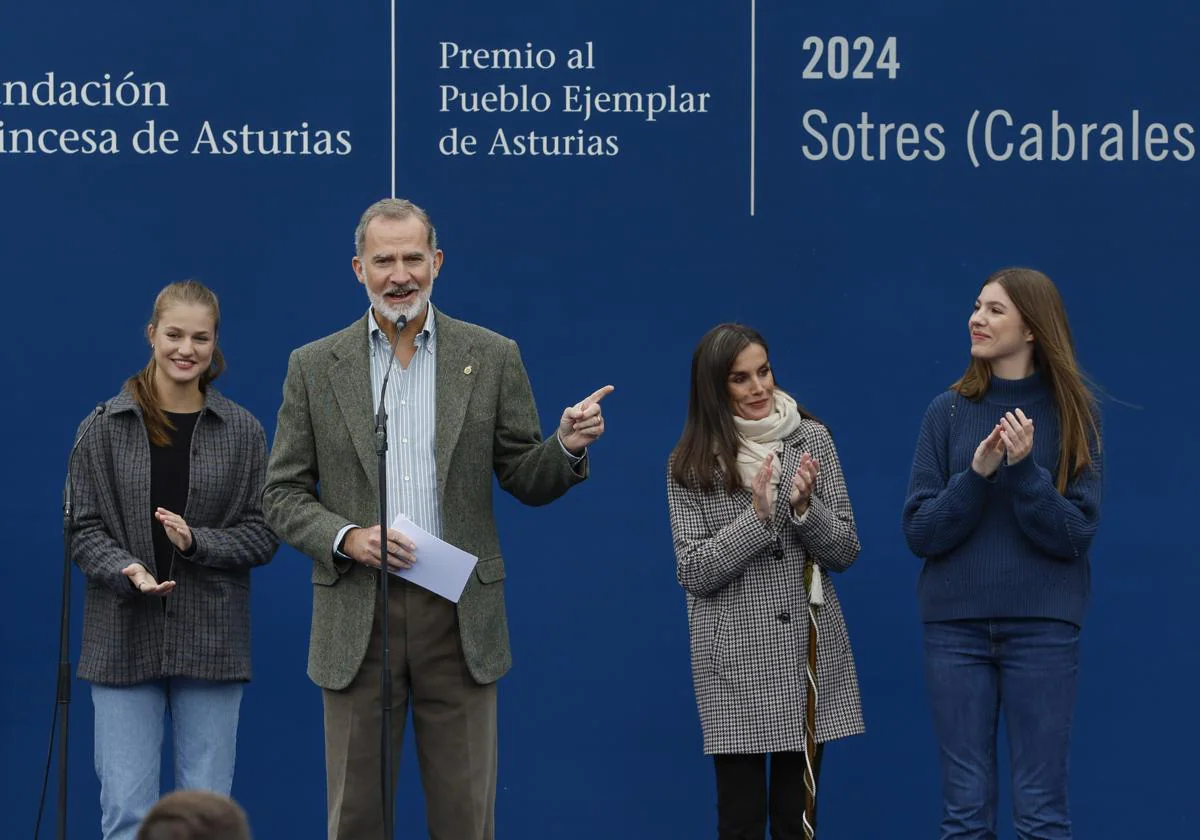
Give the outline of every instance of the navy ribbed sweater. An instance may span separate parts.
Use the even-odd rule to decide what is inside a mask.
[[[1098,447],[1092,446],[1093,465],[1069,483],[1064,495],[1055,489],[1059,448],[1059,420],[1053,396],[1038,373],[1021,380],[992,379],[988,392],[975,402],[950,391],[937,396],[927,410],[920,431],[903,520],[908,545],[914,554],[925,559],[917,589],[923,622],[981,618],[1049,618],[1081,624],[1090,593],[1089,547],[1098,525],[1102,469]],[[970,469],[974,451],[1004,414],[1020,407],[1034,422],[1033,451],[1014,466],[1003,464],[989,480]]]

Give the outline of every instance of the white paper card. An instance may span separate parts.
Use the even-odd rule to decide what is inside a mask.
[[[478,558],[436,537],[413,523],[405,516],[397,515],[390,527],[405,534],[416,547],[415,555],[416,560],[412,568],[404,570],[392,570],[393,574],[457,603],[477,563]]]

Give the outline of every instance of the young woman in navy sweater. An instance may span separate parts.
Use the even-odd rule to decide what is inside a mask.
[[[942,840],[995,838],[997,778],[995,763],[999,715],[1004,714],[1011,760],[1015,830],[1020,840],[1069,840],[1068,757],[1079,661],[1079,634],[1090,591],[1089,547],[1098,525],[1101,481],[1100,432],[1096,402],[1077,366],[1072,338],[1059,292],[1047,276],[1031,269],[1011,268],[992,274],[981,288],[969,321],[971,360],[963,376],[928,406],[920,432],[903,519],[909,549],[924,560],[917,588],[924,633],[926,679],[940,751],[943,795]]]

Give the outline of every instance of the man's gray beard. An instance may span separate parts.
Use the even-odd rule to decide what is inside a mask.
[[[374,309],[388,320],[394,323],[403,315],[409,323],[421,315],[430,300],[432,289],[432,281],[427,289],[417,291],[416,299],[407,305],[398,305],[388,302],[385,296],[367,290],[368,297]]]

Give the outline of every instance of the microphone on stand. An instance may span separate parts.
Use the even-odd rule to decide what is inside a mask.
[[[389,379],[395,360],[395,353],[398,347],[401,333],[408,323],[408,317],[401,313],[395,320],[396,335],[390,346],[391,354],[384,378],[382,382],[376,416],[376,435],[381,434],[381,427],[386,424],[387,417],[384,405],[384,400]],[[386,435],[386,429],[382,428],[382,432]]]
[[[389,589],[388,541],[386,535],[388,529],[386,455],[388,446],[387,425],[388,418],[385,406],[386,389],[395,361],[395,357],[401,334],[408,322],[408,317],[401,313],[395,320],[395,337],[390,346],[390,357],[381,386],[375,421],[375,432],[378,463],[378,491],[380,534],[380,557],[379,582],[381,649],[382,658],[380,695],[381,713],[381,776],[384,840],[392,840],[394,833],[394,794],[392,758],[392,681],[390,663]]]

